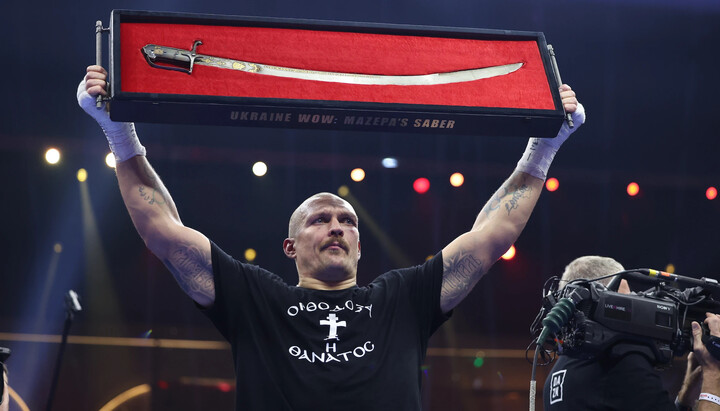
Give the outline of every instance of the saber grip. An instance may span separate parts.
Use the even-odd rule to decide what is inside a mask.
[[[146,60],[151,67],[168,70],[183,72],[187,74],[192,74],[193,69],[196,58],[203,57],[196,54],[197,46],[202,45],[202,41],[196,39],[191,50],[186,50],[150,44],[144,46],[140,49]],[[166,64],[159,64],[161,62]]]

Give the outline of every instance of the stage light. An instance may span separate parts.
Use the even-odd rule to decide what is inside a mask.
[[[428,179],[423,177],[416,179],[413,184],[413,187],[416,192],[420,194],[424,194],[428,191],[430,187],[430,183]]]
[[[77,177],[78,181],[83,182],[85,182],[86,181],[88,176],[87,171],[83,168],[82,168],[77,171]]]
[[[221,382],[217,384],[217,387],[220,391],[225,392],[230,392],[232,388],[230,384],[226,382]]]
[[[53,165],[56,164],[60,161],[61,154],[60,156],[60,151],[55,148],[51,148],[46,151],[45,156],[46,162]]]
[[[516,254],[516,249],[514,245],[512,245],[507,251],[505,254],[503,254],[501,258],[505,260],[510,260],[514,258]]]
[[[668,273],[675,273],[675,268],[674,264],[670,263],[668,263],[664,271]]]
[[[464,182],[464,177],[462,173],[456,172],[450,176],[450,182],[453,187],[458,187],[462,186]]]
[[[550,178],[546,181],[545,186],[548,191],[552,192],[556,191],[559,187],[559,181],[555,178]]]
[[[346,197],[349,193],[349,188],[345,185],[343,185],[339,187],[337,192],[340,197]]]
[[[639,185],[635,182],[630,182],[632,183],[628,184],[626,191],[627,191],[628,195],[632,196],[636,196],[639,192],[640,190]]]
[[[263,162],[256,162],[252,167],[252,171],[255,175],[259,177],[263,176],[267,173],[268,169],[267,165]]]
[[[706,198],[709,200],[714,200],[717,196],[717,190],[716,188],[711,186],[712,187],[707,188],[706,193]]]
[[[413,264],[411,259],[407,256],[393,240],[380,226],[372,214],[368,212],[359,200],[355,197],[351,191],[347,190],[345,195],[341,194],[344,199],[352,205],[360,222],[362,222],[363,230],[365,233],[369,232],[377,241],[380,247],[389,258],[393,266],[409,266]]]
[[[359,182],[365,179],[365,171],[361,168],[356,168],[351,171],[350,175],[352,180],[356,182]]]
[[[388,168],[397,168],[398,166],[398,162],[396,158],[391,157],[387,157],[382,160],[382,163],[383,167]]]
[[[473,362],[473,364],[475,368],[479,368],[483,366],[485,354],[484,351],[478,351],[475,356],[475,358]]]
[[[248,262],[250,262],[254,261],[257,256],[257,254],[255,250],[251,248],[247,248],[249,249],[246,249],[244,254],[245,258]]]
[[[60,254],[61,253],[63,248],[61,243],[55,243],[53,249],[56,254]]]
[[[157,380],[157,387],[164,390],[169,388],[169,383],[163,380],[159,380],[158,382]]]
[[[116,168],[116,159],[113,153],[111,152],[106,155],[105,160],[106,165],[111,168]]]

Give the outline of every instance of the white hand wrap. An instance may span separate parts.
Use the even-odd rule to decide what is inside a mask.
[[[146,150],[139,140],[133,123],[117,122],[112,121],[106,108],[106,103],[100,108],[96,108],[96,98],[89,95],[86,89],[86,84],[84,79],[79,85],[77,91],[77,97],[78,103],[83,110],[96,120],[101,127],[108,141],[111,151],[115,154],[116,161],[121,162],[138,155],[145,156]]]
[[[574,126],[571,130],[565,121],[556,137],[553,139],[530,138],[528,144],[524,153],[517,165],[516,170],[526,173],[538,178],[545,180],[547,176],[547,173],[556,153],[565,140],[584,123],[586,118],[584,108],[579,102],[576,110],[572,115]]]

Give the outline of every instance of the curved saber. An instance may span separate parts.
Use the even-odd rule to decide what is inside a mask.
[[[147,61],[152,67],[185,72],[190,75],[195,64],[272,76],[317,81],[364,85],[388,85],[415,86],[448,84],[473,81],[488,78],[509,74],[516,71],[523,66],[523,62],[487,67],[420,75],[382,75],[319,71],[262,64],[197,54],[196,49],[202,42],[198,40],[194,44],[192,50],[186,50],[150,44],[143,47],[142,51]]]

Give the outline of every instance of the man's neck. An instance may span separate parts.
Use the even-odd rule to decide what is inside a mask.
[[[320,279],[309,277],[300,277],[299,281],[297,286],[301,288],[313,289],[318,290],[340,290],[347,289],[353,287],[357,285],[356,278],[348,278],[337,282],[333,281],[325,281]]]

